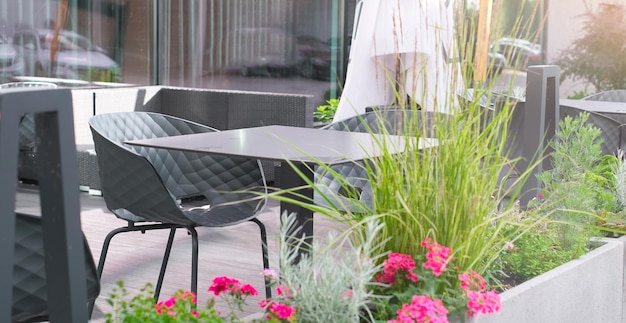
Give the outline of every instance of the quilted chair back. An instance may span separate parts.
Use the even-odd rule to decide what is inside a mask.
[[[19,146],[18,169],[18,178],[22,180],[37,181],[36,153],[35,144],[35,125],[34,114],[30,113],[26,113],[20,121],[19,130]],[[0,89],[29,88],[56,88],[57,84],[46,82],[12,82],[8,83],[0,84]]]
[[[617,150],[621,147],[621,124],[617,121],[607,116],[597,113],[582,110],[571,107],[560,105],[560,117],[562,120],[565,116],[569,116],[573,118],[577,117],[581,112],[585,112],[589,113],[589,117],[587,123],[601,130],[600,138],[602,139],[602,153],[606,155],[609,154],[616,154]]]
[[[190,197],[200,196],[212,191],[229,191],[235,188],[257,187],[265,185],[263,175],[257,160],[212,155],[126,145],[124,141],[217,131],[213,128],[175,117],[149,112],[121,112],[93,116],[90,120],[90,125],[98,158],[103,194],[107,207],[119,217],[135,221],[145,220],[186,224],[191,224],[190,220],[181,222],[181,211],[175,200]]]
[[[329,172],[322,167],[316,167],[315,178],[316,187],[319,191],[315,191],[314,202],[318,205],[333,207],[358,213],[366,210],[362,207],[372,207],[372,197],[367,170],[363,162],[356,162],[331,166],[333,172]],[[359,132],[383,133],[401,135],[409,131],[405,127],[411,125],[417,125],[423,131],[431,137],[435,137],[434,121],[438,118],[445,118],[446,115],[428,111],[397,109],[382,109],[355,116],[330,124],[323,128],[327,130]]]
[[[599,101],[618,102],[626,102],[626,89],[620,89],[618,90],[613,90],[605,91],[593,94],[583,98],[581,100]]]
[[[432,137],[436,136],[434,130],[434,121],[438,118],[443,118],[448,115],[429,111],[398,109],[382,109],[355,116],[327,125],[322,129],[357,132],[370,132],[379,134],[384,133],[395,135],[401,135],[406,133],[405,126],[413,125],[417,124],[423,130],[424,125],[428,131],[428,135]]]
[[[43,237],[43,233],[40,216],[16,213],[15,245],[13,291],[12,322],[39,322],[48,320],[48,306],[47,283],[46,279]],[[88,302],[93,302],[100,293],[100,284],[93,258],[86,240],[83,237],[84,243],[86,280]],[[87,302],[84,309],[87,309]]]

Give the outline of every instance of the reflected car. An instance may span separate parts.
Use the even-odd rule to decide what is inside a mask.
[[[56,63],[53,68],[50,60],[51,44],[53,36],[53,30],[47,29],[17,31],[12,38],[13,45],[24,64],[24,74],[28,75],[105,82],[121,82],[121,72],[118,64],[106,54],[102,48],[93,45],[91,41],[83,36],[71,31],[64,30],[59,33],[58,41],[59,47],[56,57]]]
[[[295,47],[295,39],[289,32],[281,28],[265,27],[258,28],[242,28],[236,29],[229,33],[227,45],[229,50],[227,60],[227,70],[245,76],[286,77],[290,77],[296,73],[297,61]]]
[[[325,42],[317,38],[310,36],[297,36],[298,69],[298,74],[304,78],[308,78],[320,80],[330,80],[330,72],[332,56],[329,42]]]
[[[510,67],[523,69],[532,65],[539,65],[543,64],[541,45],[532,42],[528,40],[516,38],[501,38],[492,44],[492,50],[502,54],[506,57]]]
[[[491,76],[496,76],[500,74],[507,66],[507,61],[504,55],[501,54],[497,52],[492,52],[491,50],[488,54],[488,74]]]
[[[0,34],[0,82],[10,82],[12,77],[15,76],[22,75],[24,71],[24,66],[23,61],[19,58],[16,50],[7,38]]]

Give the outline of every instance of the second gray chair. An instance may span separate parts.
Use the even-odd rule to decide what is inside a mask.
[[[315,179],[316,189],[314,193],[314,203],[318,205],[356,213],[366,212],[372,205],[372,192],[368,175],[368,171],[363,161],[332,166],[328,169],[318,166],[315,171]],[[372,111],[329,124],[322,129],[337,131],[366,132],[381,134],[385,133],[390,134],[401,135],[406,133],[405,126],[416,125],[422,132],[425,128],[429,137],[435,137],[435,120],[446,117],[446,114],[417,110],[395,109],[381,109]]]
[[[263,195],[267,190],[262,168],[257,160],[133,146],[125,145],[125,141],[196,133],[218,131],[212,128],[179,118],[149,112],[124,112],[92,116],[89,122],[95,145],[104,199],[108,209],[121,219],[127,221],[127,225],[110,232],[105,239],[98,266],[98,274],[102,273],[110,241],[116,234],[124,232],[169,229],[170,233],[155,291],[155,299],[158,299],[174,237],[177,228],[185,228],[192,236],[192,264],[191,291],[197,292],[198,242],[196,227],[225,227],[248,221],[256,223],[261,231],[261,245],[264,268],[269,268],[265,227],[257,218],[266,204],[266,199]],[[266,286],[267,297],[271,293]]]
[[[42,220],[41,216],[16,212],[15,226],[13,287],[12,322],[45,322],[49,321],[48,286],[45,262],[45,256]],[[87,295],[89,304],[85,303],[85,308],[95,301],[100,292],[100,283],[93,258],[87,241],[83,234]]]
[[[619,90],[611,90],[599,92],[582,98],[582,100],[595,101],[619,102],[626,102],[626,89],[621,89]]]
[[[28,113],[23,116],[19,126],[19,144],[18,167],[18,179],[26,182],[37,183],[37,166],[35,161],[36,159],[37,152],[35,148],[35,125],[34,114]],[[0,84],[0,89],[34,88],[56,88],[57,84],[46,82],[12,82]]]

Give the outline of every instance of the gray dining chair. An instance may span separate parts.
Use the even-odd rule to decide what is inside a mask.
[[[24,182],[33,183],[37,183],[37,173],[36,158],[37,152],[35,146],[35,126],[34,115],[30,113],[26,113],[20,121],[19,130],[19,144],[18,167],[18,179]],[[0,84],[0,90],[6,89],[27,88],[57,88],[56,84],[48,82],[27,81],[25,82],[13,82]]]
[[[626,102],[626,89],[619,89],[615,90],[611,90],[603,91],[593,94],[587,96],[581,99],[583,100],[596,101],[619,102]]]
[[[599,129],[600,131],[600,137],[602,141],[601,149],[603,154],[607,155],[611,154],[615,155],[622,145],[622,125],[617,121],[609,117],[602,114],[561,105],[560,108],[560,116],[561,120],[567,116],[574,118],[576,118],[579,114],[584,112],[589,114],[589,118],[587,119],[587,123]]]
[[[95,115],[89,120],[96,151],[104,201],[108,209],[119,219],[126,221],[128,225],[112,230],[105,238],[98,266],[98,274],[102,273],[111,239],[119,233],[166,229],[170,231],[155,291],[155,301],[159,297],[176,229],[181,228],[189,232],[192,239],[191,290],[197,293],[198,257],[198,242],[197,227],[226,227],[249,221],[256,223],[261,231],[261,248],[264,268],[269,268],[265,226],[257,218],[266,204],[267,190],[263,170],[258,160],[133,146],[123,143],[132,140],[218,131],[216,129],[183,119],[162,114],[145,112],[123,112]],[[266,284],[266,294],[270,297],[270,291]]]
[[[372,206],[372,192],[367,168],[364,162],[354,162],[331,166],[330,168],[316,166],[314,176],[315,189],[314,194],[314,201],[316,205],[333,208],[342,211],[357,213],[367,212]],[[417,125],[422,133],[430,137],[436,137],[435,121],[439,118],[446,118],[447,114],[418,110],[411,110],[399,108],[387,108],[374,110],[329,124],[321,129],[332,131],[367,132],[381,134],[401,135],[414,130],[404,129],[409,125]]]
[[[41,216],[21,213],[16,213],[15,248],[14,260],[12,318],[12,322],[41,322],[48,321],[48,296],[45,261],[43,233],[41,221]],[[87,295],[88,299],[85,305],[85,309],[96,299],[100,292],[100,283],[93,258],[86,240],[83,235],[84,246]]]

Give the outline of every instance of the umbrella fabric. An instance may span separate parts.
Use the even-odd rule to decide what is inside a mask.
[[[425,110],[452,113],[450,101],[455,99],[458,88],[455,84],[461,84],[458,62],[452,63],[451,53],[455,53],[454,46],[453,6],[451,1],[429,0],[362,0],[357,7],[353,36],[346,80],[334,121],[338,121],[365,112],[365,107],[390,105],[405,93]]]

